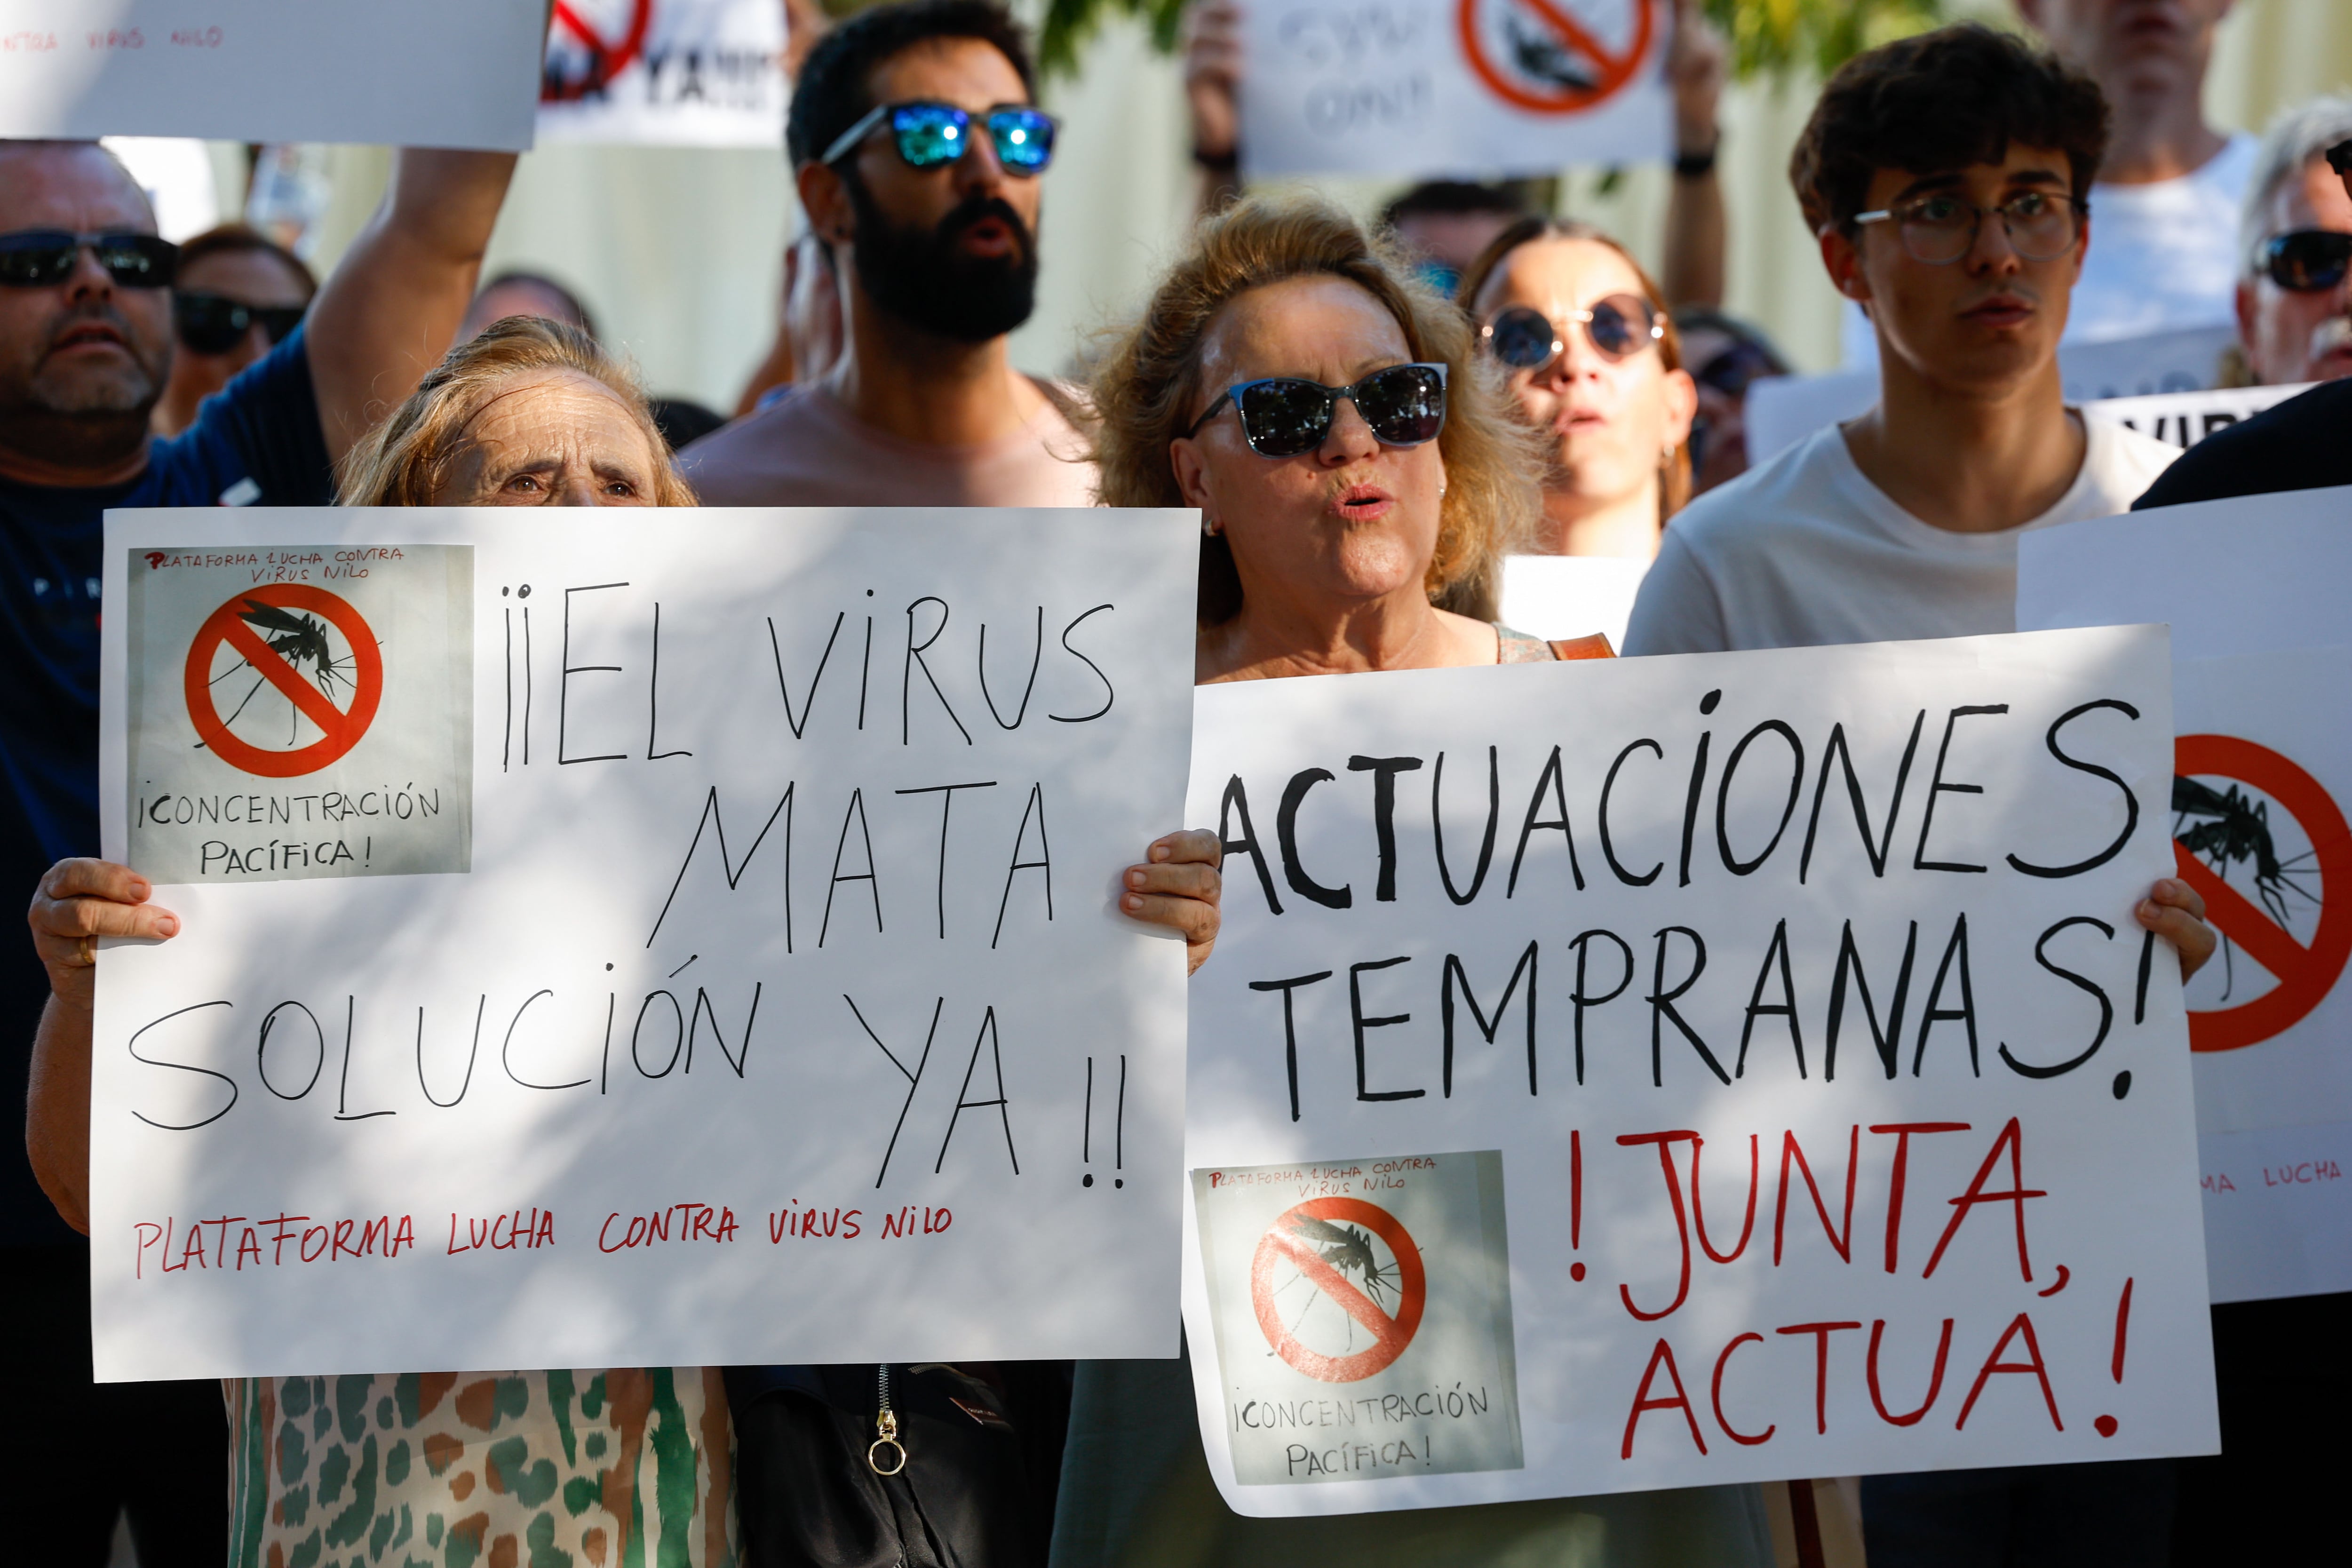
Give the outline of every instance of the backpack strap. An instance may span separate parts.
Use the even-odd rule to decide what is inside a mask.
[[[1549,645],[1557,660],[1570,660],[1610,658],[1616,656],[1606,635],[1597,633],[1580,637],[1550,640]]]

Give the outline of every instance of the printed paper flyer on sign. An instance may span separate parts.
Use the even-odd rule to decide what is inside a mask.
[[[471,846],[474,553],[469,546],[278,546],[225,551],[132,548],[127,567],[130,859],[158,884],[467,871]]]
[[[782,0],[557,0],[550,14],[537,121],[540,142],[772,148],[782,143],[789,89],[784,63],[786,25]]]
[[[2352,1289],[2352,1190],[2341,1174],[2352,1152],[2352,1075],[2345,1066],[2352,1008],[2343,974],[2352,953],[2352,753],[2341,711],[2352,656],[2342,644],[2341,588],[2352,562],[2341,523],[2352,489],[2292,491],[2162,509],[2036,532],[2020,542],[2020,624],[2066,626],[2135,616],[2169,620],[2183,655],[2178,669],[2179,737],[2171,819],[2179,874],[2200,889],[2224,949],[2189,991],[2212,1297],[2223,1302]]]
[[[111,135],[194,137],[257,142],[331,142],[519,150],[530,147],[542,13],[537,5],[477,0],[206,0],[194,6],[171,0],[0,0],[0,137],[85,139]]]
[[[103,848],[152,878],[183,934],[100,952],[91,1088],[93,1333],[102,1379],[332,1373],[390,1366],[685,1365],[1171,1355],[1176,1352],[1185,954],[1181,940],[1119,913],[1120,875],[1181,819],[1190,724],[1195,513],[994,511],[722,510],[535,515],[509,510],[210,509],[110,513],[102,639]],[[1118,1237],[1074,1270],[1071,1237]]]
[[[1288,1484],[1358,1478],[1403,1467],[1427,1475],[1522,1468],[1502,1159],[1496,1150],[1194,1171],[1192,1184],[1219,1366],[1230,1371],[1223,1394],[1236,1475],[1244,1484]],[[1354,1424],[1333,1416],[1335,1393],[1343,1404],[1373,1405],[1392,1419],[1374,1442],[1355,1442]]]
[[[2171,864],[2171,674],[2161,626],[1915,643],[1295,679],[1202,689],[1187,819],[1218,824],[1226,847],[1220,951],[1193,980],[1188,1079],[1185,1310],[1202,1439],[1221,1495],[1248,1516],[1329,1514],[1753,1480],[2212,1452],[2216,1441],[2187,1024],[2175,957],[2136,924],[2133,908]]]
[[[1669,0],[1392,0],[1365,8],[1310,0],[1252,0],[1243,16],[1247,65],[1242,86],[1242,156],[1249,176],[1346,173],[1398,178],[1553,173],[1566,164],[1662,161],[1672,155],[1671,100],[1663,71],[1674,18]]]

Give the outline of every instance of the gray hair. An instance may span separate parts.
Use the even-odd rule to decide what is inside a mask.
[[[2260,144],[2242,209],[2240,237],[2242,276],[2250,280],[2260,273],[2263,247],[2270,238],[2269,208],[2279,189],[2332,146],[2352,137],[2352,96],[2330,93],[2285,109],[2273,118]]]

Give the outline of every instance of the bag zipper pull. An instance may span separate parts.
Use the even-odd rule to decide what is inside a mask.
[[[876,1425],[878,1436],[869,1447],[866,1456],[870,1470],[880,1477],[895,1476],[904,1470],[908,1454],[899,1440],[898,1418],[890,1405],[890,1378],[888,1363],[877,1363],[878,1407]],[[896,1461],[886,1465],[880,1456],[886,1447],[893,1453]]]

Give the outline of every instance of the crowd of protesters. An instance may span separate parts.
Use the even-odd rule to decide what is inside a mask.
[[[501,153],[403,152],[381,211],[325,282],[258,232],[229,226],[173,247],[121,165],[91,143],[0,142],[0,886],[34,889],[33,938],[0,958],[0,1032],[29,1045],[28,1154],[0,1176],[5,1329],[30,1404],[8,1427],[0,1486],[23,1562],[98,1565],[121,1518],[144,1568],[343,1563],[1248,1564],[1339,1554],[1350,1563],[1769,1563],[1757,1488],[1735,1487],[1306,1521],[1241,1520],[1210,1487],[1182,1362],[894,1367],[906,1468],[870,1466],[873,1367],[623,1368],[191,1384],[92,1384],[85,1228],[94,939],[179,934],[143,878],[96,853],[100,517],[108,507],[245,505],[1175,506],[1200,513],[1198,681],[1594,658],[1607,646],[1530,637],[1497,618],[1502,562],[1522,552],[1652,559],[1622,652],[1717,651],[2011,632],[2021,532],[2149,505],[2352,480],[2352,99],[2300,105],[2259,141],[2209,127],[2198,94],[2223,1],[2020,0],[2040,39],[1960,24],[1858,55],[1827,83],[1790,160],[1790,184],[1880,387],[1871,411],[1748,467],[1741,410],[1750,383],[1789,369],[1769,340],[1721,310],[1725,215],[1715,167],[1724,47],[1686,5],[1672,60],[1678,157],[1661,278],[1601,229],[1530,209],[1526,187],[1443,183],[1406,192],[1370,226],[1322,200],[1238,189],[1239,10],[1208,0],[1192,14],[1186,67],[1203,209],[1186,248],[1075,385],[1016,370],[1006,342],[1034,303],[1042,190],[1055,144],[1024,34],[991,0],[903,0],[834,26],[800,60],[787,142],[806,230],[787,255],[779,336],[732,418],[648,400],[569,289],[539,275],[478,276],[514,161]],[[2215,1308],[2221,1456],[1865,1479],[1861,1527],[1878,1568],[2263,1560],[2326,1535],[2347,1372],[2346,1296]],[[2235,323],[2234,380],[2325,384],[2181,454],[2066,405],[2056,363],[2061,341]],[[1124,911],[1183,932],[1195,967],[1214,959],[1219,840],[1197,830],[1160,838],[1125,876]],[[561,1458],[565,1520],[506,1488],[404,1457],[492,1435]],[[2215,949],[2195,892],[2167,879],[2136,910],[2192,971]],[[632,1410],[646,1456],[618,1488],[603,1447],[569,1442],[605,1407]],[[368,1465],[365,1505],[327,1457],[334,1423]]]

